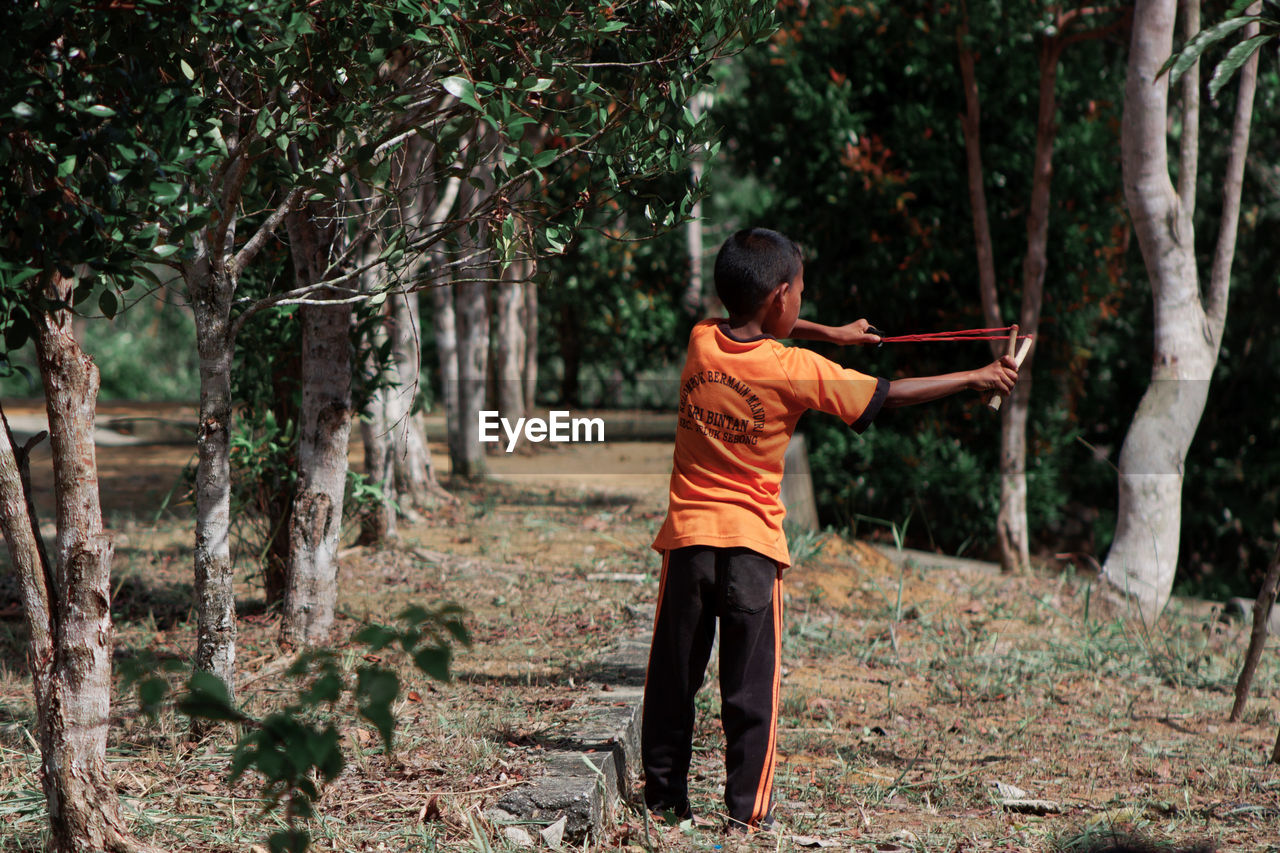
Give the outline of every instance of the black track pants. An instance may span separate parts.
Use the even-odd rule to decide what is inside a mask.
[[[726,803],[728,815],[735,822],[756,827],[770,814],[775,756],[782,617],[782,573],[775,562],[749,549],[694,546],[669,551],[664,557],[655,628],[646,682],[642,730],[642,757],[645,774],[645,804],[652,810],[689,814],[688,781],[695,713],[694,697],[702,683],[714,640],[716,617],[720,619],[720,673],[723,724],[726,740]]]

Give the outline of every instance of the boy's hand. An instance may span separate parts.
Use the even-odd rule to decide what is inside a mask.
[[[975,372],[972,388],[981,391],[995,391],[1005,395],[1011,392],[1018,379],[1018,367],[1013,357],[1006,355]]]
[[[881,337],[878,331],[874,330],[869,321],[864,318],[842,326],[833,327],[798,318],[788,336],[796,339],[820,341],[844,346],[851,345],[875,345],[881,343]]]
[[[862,318],[846,325],[834,328],[838,339],[834,342],[844,345],[875,345],[881,343],[881,336],[866,318]]]

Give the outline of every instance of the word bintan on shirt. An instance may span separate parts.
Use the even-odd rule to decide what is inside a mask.
[[[479,440],[483,443],[495,443],[503,440],[497,431],[500,425],[507,438],[506,452],[512,453],[522,433],[529,442],[539,443],[545,440],[558,443],[604,442],[604,422],[602,418],[573,418],[568,410],[553,410],[548,413],[548,419],[519,417],[513,425],[509,419],[501,417],[499,411],[483,410],[479,412]]]

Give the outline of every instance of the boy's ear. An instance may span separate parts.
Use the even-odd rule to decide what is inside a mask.
[[[781,310],[783,297],[789,290],[791,286],[791,281],[783,281],[772,290],[768,298],[768,303],[771,310]]]

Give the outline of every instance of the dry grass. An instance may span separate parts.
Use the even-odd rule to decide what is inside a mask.
[[[966,569],[904,570],[867,545],[830,538],[800,543],[812,556],[789,574],[777,799],[782,835],[743,842],[717,832],[645,826],[639,813],[622,812],[596,849],[792,849],[798,835],[847,849],[890,851],[1049,850],[1116,825],[1166,840],[1211,839],[1225,851],[1279,850],[1280,770],[1265,762],[1276,733],[1280,686],[1274,649],[1263,661],[1244,723],[1225,722],[1245,634],[1202,602],[1176,602],[1153,636],[1088,612],[1089,579],[1069,572],[1010,578]],[[352,549],[344,555],[338,641],[351,669],[363,651],[344,641],[367,620],[387,620],[405,604],[456,601],[467,608],[476,645],[458,656],[454,682],[436,685],[407,667],[394,754],[386,755],[375,732],[348,707],[339,710],[348,750],[348,769],[324,794],[315,826],[315,850],[504,849],[511,847],[480,814],[509,788],[537,772],[538,758],[581,714],[594,660],[624,630],[641,629],[656,591],[657,557],[647,549],[662,512],[662,483],[615,484],[610,493],[587,492],[541,476],[459,492],[464,504],[402,529],[402,543],[391,550]],[[129,695],[118,693],[113,707],[110,764],[136,832],[171,850],[252,850],[270,830],[250,779],[228,788],[229,731],[195,744],[172,713],[148,722]],[[117,639],[123,656],[142,649],[186,659],[193,645],[187,521],[117,512]],[[43,849],[44,804],[39,789],[29,686],[22,663],[22,623],[0,589],[0,851]],[[274,617],[262,611],[256,581],[247,572],[241,588],[240,697],[254,714],[276,706],[293,688],[278,675]],[[693,782],[695,806],[713,815],[723,780],[716,691],[702,694]],[[1058,813],[1026,814],[1004,808],[997,781],[1058,805]],[[589,580],[601,572],[644,574],[640,583]]]

